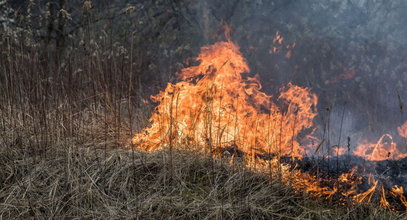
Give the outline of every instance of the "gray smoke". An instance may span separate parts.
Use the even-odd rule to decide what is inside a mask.
[[[326,126],[328,114],[330,117],[330,136],[332,144],[337,144],[341,133],[341,145],[349,135],[354,145],[357,139],[368,138],[376,141],[383,133],[391,133],[399,143],[403,143],[396,130],[407,118],[400,110],[398,96],[405,102],[407,95],[406,85],[407,81],[407,66],[406,53],[407,29],[403,26],[407,20],[407,2],[402,0],[388,1],[363,0],[297,1],[282,0],[278,1],[220,1],[212,0],[199,5],[201,10],[211,13],[209,17],[201,20],[206,33],[210,32],[206,28],[215,28],[220,21],[226,21],[233,26],[233,38],[240,46],[249,63],[253,74],[259,74],[264,90],[269,93],[278,94],[278,89],[290,81],[298,85],[310,87],[320,98],[319,106],[320,112],[317,122],[321,128]],[[277,31],[284,37],[282,46],[273,42]],[[278,53],[271,52],[275,46],[279,49]],[[325,111],[327,107],[331,107],[330,114]],[[296,43],[293,49],[286,48]],[[287,58],[287,53],[291,53],[291,57]]]

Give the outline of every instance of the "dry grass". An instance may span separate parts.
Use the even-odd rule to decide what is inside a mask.
[[[145,64],[144,49],[129,39],[122,44],[129,47],[129,52],[117,53],[123,47],[116,47],[112,36],[103,37],[98,41],[89,40],[94,34],[85,29],[82,37],[72,42],[72,48],[65,48],[63,53],[43,42],[32,45],[23,37],[17,42],[14,35],[4,36],[0,39],[0,145],[0,219],[77,219],[243,219],[402,219],[398,215],[372,207],[341,207],[329,201],[311,199],[305,195],[298,195],[276,181],[271,181],[267,176],[252,172],[242,166],[232,167],[223,159],[213,159],[207,156],[191,152],[167,152],[145,153],[124,149],[132,134],[146,125],[150,109],[141,102],[142,74],[148,71]],[[85,48],[79,44],[83,39],[85,43]]]
[[[270,180],[265,176],[251,172],[241,167],[232,167],[223,159],[212,160],[204,155],[190,152],[172,152],[172,164],[167,152],[146,153],[108,147],[107,151],[63,142],[51,145],[43,151],[29,151],[28,140],[18,139],[8,145],[1,144],[0,150],[0,219],[26,219],[30,218],[43,219],[77,218],[94,219],[121,219],[125,218],[138,219],[401,219],[401,216],[371,207],[339,207],[328,201],[310,199],[306,196],[293,193],[290,189]]]

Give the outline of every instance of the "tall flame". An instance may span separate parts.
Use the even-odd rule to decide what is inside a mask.
[[[166,90],[153,97],[155,101],[159,103],[151,118],[151,127],[145,129],[134,137],[133,142],[145,150],[157,150],[166,146],[193,145],[204,151],[231,146],[238,146],[239,150],[249,154],[269,152],[280,155],[289,155],[295,157],[301,157],[305,150],[298,142],[296,137],[303,130],[313,125],[313,119],[316,115],[317,96],[307,89],[289,83],[282,91],[278,98],[288,107],[284,111],[271,101],[271,96],[261,92],[261,85],[257,77],[243,77],[242,73],[248,73],[250,70],[237,45],[229,41],[227,42],[219,42],[210,46],[203,47],[196,60],[200,62],[199,65],[183,69],[180,74],[182,81],[175,84],[168,83]]]
[[[358,188],[363,182],[363,177],[356,174],[356,167],[348,173],[343,173],[336,179],[326,179],[303,172],[289,164],[281,163],[280,158],[284,156],[301,159],[305,153],[309,152],[310,148],[301,146],[297,139],[300,133],[313,126],[313,120],[317,114],[316,106],[318,101],[318,97],[307,88],[303,88],[289,83],[281,92],[277,98],[279,105],[271,101],[272,97],[261,91],[261,85],[257,77],[244,77],[250,70],[237,45],[230,41],[224,42],[218,42],[213,45],[202,47],[200,54],[196,59],[200,64],[182,70],[179,75],[181,81],[175,84],[169,83],[164,91],[151,98],[158,104],[150,119],[151,125],[135,135],[132,141],[138,148],[147,151],[153,151],[163,149],[175,149],[194,148],[194,150],[216,154],[218,149],[232,148],[241,151],[248,165],[278,178],[285,184],[289,185],[297,191],[305,192],[316,197],[332,198],[337,194],[344,201],[355,203],[365,203],[370,202],[374,194],[379,191],[381,197],[380,202],[381,207],[392,208],[386,197],[386,188],[370,174],[368,183],[370,187],[366,192]],[[390,134],[385,134],[375,143],[364,141],[355,149],[353,153],[368,160],[375,161],[403,158],[407,155],[399,152]],[[390,195],[398,199],[407,208],[406,198],[402,187],[394,186],[390,191]],[[345,148],[338,146],[334,146],[335,155],[345,154]],[[400,135],[405,137],[406,123],[398,129]],[[255,155],[269,155],[268,160],[261,159]],[[319,182],[331,183],[323,185]],[[281,36],[277,39],[283,41]]]

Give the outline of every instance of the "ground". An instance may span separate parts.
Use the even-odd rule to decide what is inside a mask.
[[[212,159],[202,154],[190,152],[161,152],[149,153],[116,148],[100,149],[63,144],[59,146],[53,146],[41,152],[25,146],[23,141],[18,139],[9,146],[0,146],[0,218],[9,219],[20,219],[35,218],[39,219],[70,218],[101,219],[251,219],[402,219],[402,216],[370,206],[340,206],[327,200],[312,199],[305,195],[296,194],[287,187],[280,184],[278,180],[271,180],[265,175],[253,172],[237,164],[231,165],[228,158],[220,159]]]

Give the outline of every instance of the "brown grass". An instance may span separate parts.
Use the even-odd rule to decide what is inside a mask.
[[[48,147],[41,150],[32,150],[29,136],[24,135],[8,143],[1,142],[0,151],[0,219],[26,219],[30,218],[43,219],[77,218],[94,219],[263,219],[401,219],[401,216],[369,206],[342,207],[325,200],[313,200],[304,195],[299,195],[277,182],[272,182],[264,175],[253,173],[242,167],[230,166],[225,159],[212,159],[204,155],[191,152],[172,152],[173,160],[167,152],[146,153],[108,146],[105,152],[103,138],[98,144],[93,138],[83,139],[83,143],[68,141],[49,143]]]
[[[121,52],[124,46],[115,46],[112,36],[102,36],[100,40],[91,41],[91,27],[86,27],[82,34],[71,40],[72,47],[67,47],[62,51],[43,42],[27,43],[28,34],[18,39],[12,35],[1,34],[0,49],[0,219],[60,219],[64,218],[105,219],[314,219],[402,219],[396,214],[368,206],[344,207],[322,200],[313,200],[305,195],[298,195],[276,181],[272,182],[267,176],[252,172],[242,166],[232,167],[223,159],[213,159],[208,156],[191,152],[167,152],[145,153],[124,148],[133,134],[145,125],[151,109],[141,102],[142,90],[141,76],[148,71],[143,62],[143,47],[137,47],[130,36],[123,43],[129,51]]]

